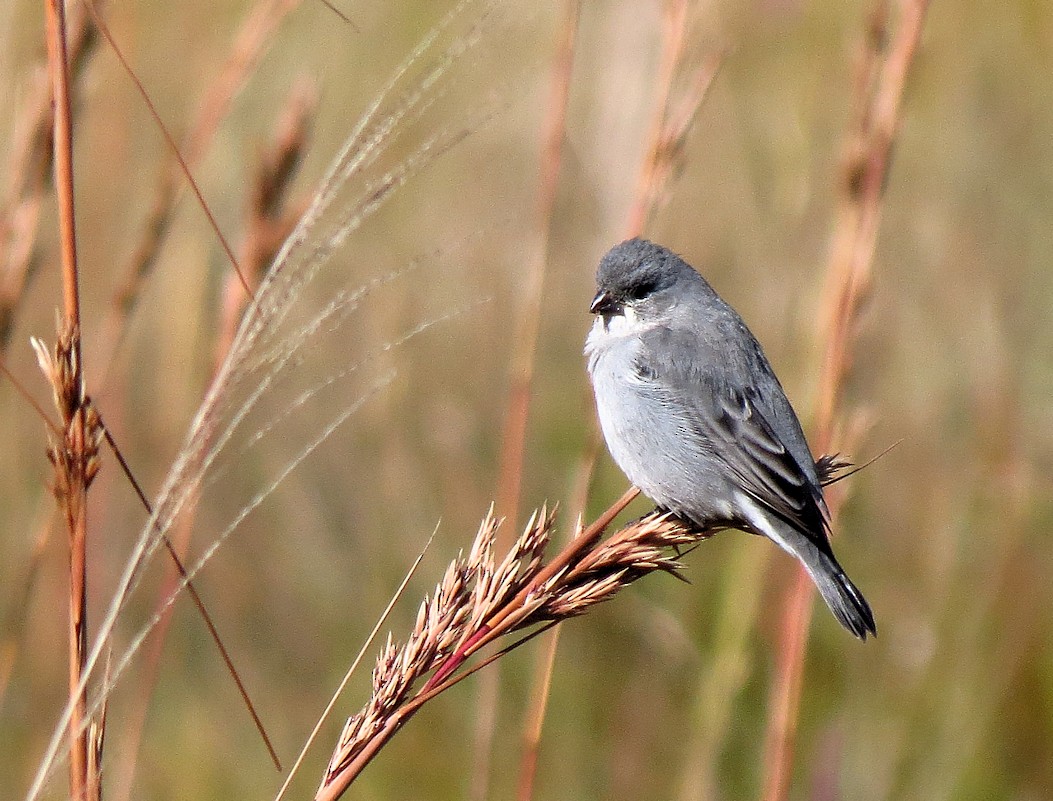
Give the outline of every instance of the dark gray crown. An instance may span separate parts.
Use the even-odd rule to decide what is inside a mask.
[[[616,245],[602,259],[597,271],[597,289],[620,301],[639,300],[666,289],[682,281],[701,281],[701,276],[681,258],[662,246],[641,238],[634,238]]]

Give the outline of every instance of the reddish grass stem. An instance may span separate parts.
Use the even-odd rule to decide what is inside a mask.
[[[15,131],[9,150],[6,173],[6,186],[0,206],[0,354],[6,350],[14,327],[15,315],[39,263],[34,253],[45,193],[49,189],[53,163],[54,116],[50,76],[47,70],[33,69],[23,105],[14,115]],[[66,21],[66,47],[73,92],[97,40],[94,28],[84,10],[74,4]]]
[[[907,0],[902,4],[898,24],[883,64],[875,70],[876,83],[857,119],[858,131],[849,131],[849,159],[844,172],[841,208],[827,269],[826,310],[822,317],[825,346],[819,382],[815,445],[820,453],[837,452],[835,441],[844,381],[851,364],[854,325],[870,279],[881,214],[881,204],[889,170],[892,145],[897,131],[906,77],[918,45],[928,0]],[[784,801],[789,790],[812,600],[812,585],[802,570],[798,570],[786,601],[765,746],[765,780],[762,798],[766,801]],[[879,58],[884,36],[871,33],[871,52],[864,66]],[[885,20],[885,8],[877,10],[874,20]],[[837,504],[831,504],[835,518]]]
[[[527,420],[535,362],[545,276],[547,269],[547,252],[562,160],[562,147],[566,132],[566,118],[580,11],[580,0],[566,0],[556,46],[546,118],[543,129],[538,192],[537,245],[534,260],[527,278],[510,368],[510,386],[499,473],[497,510],[500,516],[516,519],[520,500]]]
[[[281,242],[292,228],[299,213],[288,211],[287,196],[305,150],[317,101],[317,92],[304,83],[294,88],[278,120],[274,144],[260,159],[252,186],[240,260],[251,283],[255,287]],[[158,593],[159,619],[146,656],[144,673],[135,707],[125,728],[132,743],[131,752],[136,753],[150,701],[160,671],[162,654],[174,608],[167,601],[182,583],[200,615],[277,770],[282,771],[281,761],[252,700],[193,582],[189,580],[180,555],[188,550],[195,519],[196,502],[190,502],[179,518],[173,536],[158,532],[175,568],[167,573]],[[223,286],[221,322],[214,349],[213,378],[218,373],[230,350],[241,315],[248,300],[236,275],[228,274]],[[119,801],[130,797],[136,762],[130,758],[125,764],[112,796]],[[145,509],[152,515],[152,509],[107,431],[107,438],[127,477]]]
[[[566,137],[566,121],[580,16],[581,0],[565,0],[558,29],[554,58],[550,74],[549,95],[541,135],[540,172],[537,196],[535,251],[527,272],[509,372],[509,385],[505,423],[502,438],[497,487],[497,508],[500,515],[515,521],[520,506],[528,424],[546,275],[548,267],[548,250],[562,164],[563,144]],[[476,758],[468,796],[471,801],[482,801],[489,795],[490,755],[498,696],[498,673],[494,671],[483,676],[478,702],[480,709],[476,719]]]
[[[719,52],[706,58],[695,69],[683,94],[674,92],[680,74],[684,67],[688,29],[688,3],[684,0],[672,0],[666,5],[663,23],[663,47],[654,91],[657,101],[647,141],[646,155],[638,175],[633,205],[630,210],[627,228],[629,236],[638,236],[644,233],[648,221],[654,213],[668,188],[677,158],[681,153],[693,123],[723,62],[724,54]]]
[[[81,687],[87,636],[86,599],[87,475],[84,397],[80,339],[79,291],[77,263],[72,154],[72,107],[69,88],[69,72],[64,3],[59,0],[45,0],[46,40],[54,106],[54,168],[58,202],[63,292],[63,329],[59,335],[61,352],[65,359],[61,372],[65,380],[54,385],[66,426],[61,458],[55,466],[65,474],[59,478],[60,502],[64,507],[70,541],[69,616],[69,690],[72,712],[69,725],[70,745],[70,797],[76,801],[96,797],[99,789],[97,778],[89,776],[88,734],[85,726],[86,696]]]
[[[79,293],[74,208],[72,153],[72,107],[69,88],[68,54],[66,43],[64,5],[56,0],[46,0],[47,47],[55,113],[54,120],[54,166],[58,198],[63,287],[63,309],[70,330],[79,330]],[[79,362],[79,338],[74,353]]]
[[[242,287],[248,297],[253,298],[253,292],[246,278],[230,244],[222,232],[195,179],[186,160],[173,136],[163,122],[145,87],[127,60],[101,15],[97,13],[92,0],[84,0],[97,27],[106,39],[122,67],[142,98],[158,129],[161,133],[180,168],[218,240],[228,260],[240,279]]]
[[[158,529],[158,535],[169,555],[183,585],[202,618],[210,636],[217,648],[228,672],[234,681],[243,702],[246,706],[276,768],[280,772],[282,768],[280,760],[254,705],[234,665],[233,660],[225,646],[213,620],[188,573],[178,552],[166,533]],[[118,462],[122,472],[131,485],[146,512],[152,517],[154,510],[108,428],[103,423],[100,417],[99,421],[106,441]],[[156,669],[156,665],[152,662],[151,667]]]

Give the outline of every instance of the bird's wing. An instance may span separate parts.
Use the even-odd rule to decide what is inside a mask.
[[[669,328],[659,328],[647,333],[635,365],[639,379],[647,383],[655,394],[684,412],[688,435],[698,437],[700,451],[721,462],[747,494],[818,544],[825,547],[828,512],[819,487],[808,475],[784,443],[766,415],[758,390],[744,380],[743,371],[736,371],[735,355],[717,352],[689,332],[679,333]],[[769,391],[782,391],[773,377]],[[676,353],[682,358],[669,358]]]

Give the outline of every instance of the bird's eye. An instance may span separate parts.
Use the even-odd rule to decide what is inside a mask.
[[[645,280],[630,287],[628,291],[628,296],[633,300],[640,300],[652,294],[658,287],[657,280]]]

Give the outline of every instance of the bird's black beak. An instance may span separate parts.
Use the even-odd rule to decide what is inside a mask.
[[[595,296],[590,306],[590,313],[608,315],[617,314],[622,311],[622,304],[618,301],[614,299],[605,291],[600,290]]]

